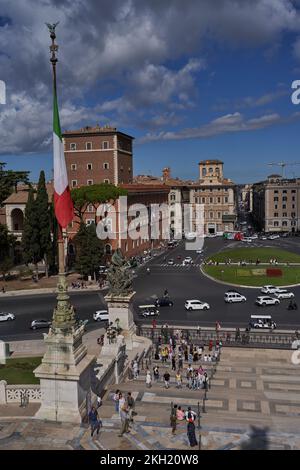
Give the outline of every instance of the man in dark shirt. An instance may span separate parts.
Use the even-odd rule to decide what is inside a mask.
[[[169,389],[167,388],[169,388],[170,374],[168,372],[167,370],[163,376],[165,384],[165,388]]]
[[[99,433],[99,432],[101,425],[101,420],[99,420],[98,415],[98,413],[95,407],[92,407],[91,411],[89,413],[88,418],[89,416],[89,421],[91,428],[91,437],[93,437],[94,432],[97,431],[97,436]]]

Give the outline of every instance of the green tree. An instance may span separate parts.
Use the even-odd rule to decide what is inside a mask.
[[[125,196],[127,193],[127,191],[111,184],[104,183],[102,184],[98,184],[87,186],[82,186],[78,188],[74,188],[71,192],[72,197],[74,205],[74,213],[79,219],[80,224],[84,222],[84,215],[87,210],[87,208],[90,204],[94,206],[95,211],[99,204],[117,200],[121,196]],[[95,217],[95,223],[96,221],[96,215]]]
[[[0,261],[0,271],[2,275],[4,282],[6,279],[6,274],[8,274],[12,269],[14,265],[12,257],[7,257]]]
[[[95,277],[95,272],[101,263],[104,251],[103,248],[103,242],[99,240],[96,233],[96,229],[94,224],[87,226],[83,223],[81,223],[78,231],[74,239],[76,250],[76,270],[82,274],[86,278],[90,275]]]
[[[39,228],[33,189],[30,189],[26,206],[25,211],[23,230],[22,239],[22,243],[23,257],[25,264],[34,263],[38,279],[38,262],[41,261],[39,239]]]
[[[14,247],[16,242],[16,238],[11,234],[10,234],[6,225],[0,224],[0,262],[8,258],[12,258],[13,250]]]
[[[51,247],[50,222],[50,216],[48,196],[46,187],[45,178],[45,172],[41,170],[38,185],[36,198],[34,203],[36,214],[35,216],[38,223],[37,228],[38,233],[37,236],[39,247],[39,258],[44,260],[46,269],[46,275],[48,278],[48,257]]]
[[[29,178],[28,180],[29,172],[27,171],[19,171],[5,170],[6,163],[0,162],[0,206],[2,205],[4,200],[15,190],[16,191],[17,185],[20,181],[26,184],[29,184]]]

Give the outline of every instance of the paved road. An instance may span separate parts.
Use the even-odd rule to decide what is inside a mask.
[[[151,274],[146,274],[146,266],[139,269],[138,275],[134,281],[134,288],[137,293],[134,300],[135,312],[138,305],[146,303],[153,303],[153,299],[162,295],[166,287],[174,303],[174,307],[165,307],[160,309],[160,321],[170,324],[193,324],[207,326],[214,326],[217,319],[223,326],[234,327],[238,326],[242,327],[247,325],[251,314],[271,314],[280,328],[295,329],[300,328],[300,311],[286,311],[287,301],[282,301],[279,306],[262,308],[253,305],[260,289],[239,289],[247,298],[246,304],[224,304],[223,297],[227,287],[211,281],[200,273],[200,264],[203,258],[232,246],[246,246],[240,242],[226,241],[219,238],[213,238],[205,240],[204,254],[200,255],[192,251],[185,251],[183,242],[178,247],[156,257],[146,265],[150,267]],[[40,318],[51,318],[55,302],[55,294],[37,295],[20,297],[0,298],[0,311],[10,311],[16,314],[16,320],[11,322],[0,322],[0,339],[9,340],[42,338],[42,330],[32,331],[29,327],[32,320]],[[105,306],[103,295],[99,292],[73,292],[70,297],[80,319],[89,319],[87,330],[96,329],[100,325],[92,320],[92,315],[96,310]],[[278,246],[300,253],[300,238],[259,242],[255,242],[250,245]],[[184,309],[184,303],[186,299],[198,299],[206,301],[211,305],[211,309],[206,312],[202,311],[188,312]],[[186,256],[191,256],[194,262],[193,266],[182,266],[181,260],[176,260],[179,255],[182,259]],[[300,286],[293,289],[300,308]],[[167,265],[168,258],[173,258],[175,262],[174,266]]]

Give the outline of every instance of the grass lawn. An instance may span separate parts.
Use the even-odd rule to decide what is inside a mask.
[[[283,267],[279,266],[275,268],[282,269],[283,275],[280,277],[270,277],[264,274],[263,273],[267,267],[262,268],[254,266],[248,266],[244,267],[236,266],[226,266],[203,266],[203,270],[209,275],[219,280],[233,284],[253,286],[273,285],[280,286],[295,284],[300,283],[300,267]],[[271,268],[275,266],[267,266]]]
[[[276,258],[278,262],[285,262],[300,263],[300,255],[284,250],[276,248],[266,248],[262,247],[256,248],[246,247],[244,248],[239,248],[227,250],[215,254],[208,258],[207,261],[211,259],[211,260],[220,262],[224,262],[230,258],[233,262],[245,260],[246,262],[251,260],[255,263],[258,257],[261,262],[268,262],[272,259]]]
[[[39,379],[35,378],[33,371],[42,361],[42,357],[30,357],[28,358],[12,358],[7,360],[5,365],[0,365],[0,380],[5,380],[9,385],[20,384],[39,384]]]

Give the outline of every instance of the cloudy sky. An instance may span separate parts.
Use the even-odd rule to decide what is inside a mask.
[[[255,181],[280,168],[267,166],[268,162],[300,162],[300,106],[293,105],[291,99],[291,83],[300,79],[300,0],[25,0],[0,0],[0,79],[6,83],[7,103],[0,106],[0,161],[6,161],[9,168],[30,169],[34,180],[43,167],[51,177],[52,94],[49,55],[49,35],[44,22],[60,22],[57,28],[57,41],[59,45],[58,88],[62,129],[76,129],[84,125],[109,124],[136,137],[134,149],[134,173],[160,174],[162,166],[171,166],[173,176],[196,179],[198,174],[197,161],[206,158],[221,158],[225,163],[225,174],[237,182]],[[287,176],[300,175],[300,165],[287,167]]]

